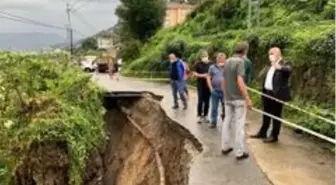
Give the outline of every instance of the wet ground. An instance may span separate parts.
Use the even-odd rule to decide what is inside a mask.
[[[242,161],[236,161],[233,155],[225,156],[220,156],[220,130],[221,124],[217,130],[210,129],[206,124],[198,125],[196,122],[196,94],[192,92],[189,102],[189,107],[187,111],[179,110],[176,111],[171,109],[172,102],[171,91],[169,85],[147,82],[129,78],[123,78],[119,82],[113,81],[106,75],[100,75],[94,78],[104,87],[110,90],[142,90],[151,91],[163,95],[162,106],[170,117],[176,120],[198,138],[202,143],[205,151],[197,157],[191,168],[189,182],[190,185],[266,185],[270,184],[281,185],[331,185],[335,184],[335,160],[334,155],[321,147],[319,142],[314,142],[310,139],[296,134],[290,129],[283,129],[281,134],[280,143],[273,145],[267,145],[257,140],[251,140],[247,139],[247,146],[251,156],[249,159]],[[253,133],[259,126],[261,116],[250,112],[248,118],[247,133]]]
[[[275,185],[335,185],[335,155],[326,148],[331,146],[331,144],[320,141],[313,137],[308,137],[305,135],[299,134],[288,128],[283,127],[280,137],[280,142],[276,144],[266,145],[260,141],[251,139],[247,140],[252,152],[256,157],[258,163],[262,170]],[[250,112],[248,116],[251,122],[260,123],[261,121],[261,115]],[[259,124],[250,124],[248,127],[247,132],[251,134],[255,132],[259,128]]]
[[[100,75],[98,81],[100,84],[110,90],[145,90],[160,94],[164,96],[161,104],[171,118],[176,120],[198,138],[203,145],[204,149],[203,153],[196,157],[194,163],[191,167],[189,182],[190,185],[267,185],[271,184],[259,168],[253,156],[246,160],[242,161],[237,161],[232,154],[228,156],[222,156],[220,153],[220,133],[218,130],[210,129],[206,124],[198,125],[196,122],[196,103],[194,97],[190,97],[189,104],[189,109],[185,111],[179,110],[175,111],[171,109],[171,103],[169,86],[123,79],[119,82],[113,81],[106,75]]]

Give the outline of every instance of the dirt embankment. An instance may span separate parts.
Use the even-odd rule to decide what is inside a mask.
[[[83,178],[83,185],[187,185],[190,165],[194,156],[202,151],[202,147],[198,140],[192,136],[190,132],[168,117],[161,107],[159,102],[161,98],[150,95],[139,99],[118,99],[117,101],[109,102],[108,110],[105,116],[106,124],[107,139],[101,147],[99,151],[93,151],[88,162]],[[69,157],[65,144],[55,143],[52,142],[38,147],[33,147],[21,166],[17,169],[13,183],[16,185],[65,185],[69,184]]]

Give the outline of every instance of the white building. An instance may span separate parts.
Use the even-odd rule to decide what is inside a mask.
[[[105,38],[99,37],[101,38],[97,38],[97,44],[99,49],[108,49],[113,47],[113,40],[109,38]]]

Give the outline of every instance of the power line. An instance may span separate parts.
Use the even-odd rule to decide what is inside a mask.
[[[73,34],[74,30],[72,26],[71,16],[72,14],[73,9],[72,9],[70,4],[68,2],[66,5],[66,12],[68,20],[68,27],[67,27],[69,38],[70,49],[70,53],[73,54],[74,48]]]
[[[23,17],[15,15],[5,12],[0,11],[0,18],[1,18],[17,22],[19,22],[27,24],[39,26],[44,27],[55,29],[61,30],[65,30],[67,29],[66,27],[56,26],[58,25],[53,25],[45,23],[35,20],[30,19]],[[87,36],[81,32],[77,30],[75,30],[73,31],[85,37]]]
[[[0,18],[6,19],[18,22],[26,23],[27,24],[36,25],[40,26],[45,27],[56,29],[66,30],[65,29],[67,28],[63,27],[65,28],[59,27],[55,27],[51,25],[49,25],[39,24],[23,20],[17,19],[10,17],[8,17],[0,15]]]
[[[96,31],[95,27],[84,19],[84,17],[80,12],[76,11],[72,11],[73,15],[85,25],[92,31],[94,32]]]
[[[0,11],[0,15],[1,14],[6,16],[1,16],[1,18],[8,19],[14,21],[30,24],[35,25],[57,29],[65,30],[67,28],[63,27],[49,24],[34,20],[19,16],[4,12]]]
[[[73,9],[76,10],[77,10],[84,7],[85,6],[89,4],[89,3],[93,1],[94,0],[86,0],[88,1],[84,1],[83,4],[81,4],[76,7],[75,6],[77,5],[73,5]],[[80,1],[81,0],[77,1],[80,2]]]
[[[73,0],[73,1],[70,5],[69,1],[67,4],[67,8],[66,11],[68,16],[68,20],[70,28],[72,27],[71,22],[71,16],[70,14],[74,15],[74,16],[86,26],[94,32],[96,31],[95,27],[84,19],[84,17],[78,10],[78,9],[83,7],[89,3],[93,1],[94,0],[86,0],[88,1],[82,0]],[[83,3],[76,7],[80,2],[84,2]]]

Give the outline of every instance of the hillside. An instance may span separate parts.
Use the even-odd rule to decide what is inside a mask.
[[[159,31],[153,38],[142,47],[140,56],[134,61],[128,61],[127,71],[141,70],[146,71],[166,71],[168,63],[161,62],[167,60],[168,51],[179,51],[189,63],[193,63],[197,57],[199,49],[207,49],[212,56],[218,50],[232,55],[233,46],[240,41],[247,41],[250,45],[249,58],[253,61],[255,87],[259,89],[261,80],[260,73],[268,63],[267,54],[269,47],[276,46],[281,48],[286,59],[292,63],[294,70],[291,79],[291,86],[295,99],[293,103],[310,109],[333,119],[335,92],[334,87],[335,65],[334,61],[335,51],[335,28],[334,15],[335,2],[331,0],[294,1],[290,0],[262,0],[260,12],[260,28],[254,27],[248,31],[247,26],[247,17],[248,1],[236,0],[206,0],[193,11],[185,23],[176,27]],[[310,117],[295,121],[299,122],[310,122]],[[314,128],[318,130],[323,128]]]
[[[25,33],[0,33],[0,49],[5,50],[31,50],[29,51],[42,49],[45,47],[50,46],[57,43],[64,42],[65,38],[57,34],[51,33],[28,32],[23,32]]]
[[[256,74],[256,78],[260,70],[268,63],[267,58],[267,50],[272,46],[277,46],[283,49],[286,59],[291,60],[297,72],[293,74],[292,83],[293,88],[302,90],[296,92],[308,99],[314,99],[324,102],[328,102],[334,99],[333,81],[334,67],[334,20],[328,18],[333,18],[334,14],[334,4],[330,1],[320,5],[317,0],[312,1],[309,3],[294,3],[290,1],[277,1],[269,0],[263,1],[261,8],[261,16],[260,28],[246,29],[247,4],[243,1],[232,1],[208,0],[199,6],[195,11],[190,14],[188,21],[181,25],[171,29],[166,29],[162,30],[158,33],[142,48],[141,57],[134,61],[128,66],[128,70],[133,70],[137,69],[146,70],[166,70],[166,66],[161,61],[166,60],[168,50],[177,49],[182,52],[183,57],[187,59],[190,63],[196,60],[198,49],[207,48],[212,55],[215,51],[221,51],[230,54],[235,43],[239,41],[248,41],[251,46],[249,56],[253,61]],[[318,91],[312,91],[311,88],[316,88]]]

